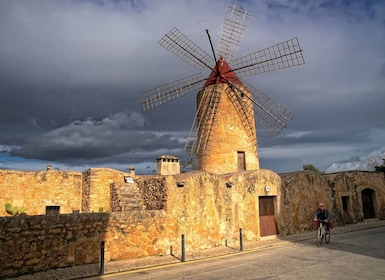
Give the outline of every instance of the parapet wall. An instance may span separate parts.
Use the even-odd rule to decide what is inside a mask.
[[[96,214],[81,214],[51,215],[33,216],[23,215],[12,217],[0,217],[0,279],[56,268],[72,266],[98,262],[100,254],[100,242],[105,239],[105,233],[109,218],[108,213],[100,213]]]
[[[0,216],[7,216],[4,205],[7,201],[14,206],[27,208],[26,214],[31,215],[36,215],[45,214],[46,210],[46,206],[60,206],[60,214],[70,213],[74,210],[81,211],[82,199],[82,173],[78,172],[72,172],[52,170],[32,172],[12,171],[0,170]]]

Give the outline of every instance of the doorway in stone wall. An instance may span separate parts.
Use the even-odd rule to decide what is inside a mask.
[[[371,189],[367,188],[362,191],[362,205],[363,209],[364,219],[368,219],[375,218],[374,203],[375,192]]]
[[[238,151],[237,154],[238,168],[238,172],[244,171],[246,170],[246,166],[245,153],[244,151]]]
[[[275,196],[260,196],[259,199],[259,212],[260,230],[260,234],[261,238],[263,236],[275,235],[279,234],[275,218],[274,207],[274,200]]]
[[[352,224],[353,222],[353,221],[350,214],[350,197],[348,196],[342,196],[341,199],[342,203],[343,213],[344,223],[347,224]]]

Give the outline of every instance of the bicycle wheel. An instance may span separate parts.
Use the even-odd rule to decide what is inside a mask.
[[[331,235],[331,232],[329,231],[325,233],[325,240],[326,244],[329,244]]]
[[[322,242],[323,240],[322,231],[320,227],[317,231],[317,245],[318,247],[322,246]]]

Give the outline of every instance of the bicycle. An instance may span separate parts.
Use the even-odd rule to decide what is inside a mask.
[[[317,243],[318,247],[322,246],[324,240],[327,245],[330,241],[330,237],[331,235],[330,231],[330,227],[328,231],[327,229],[327,225],[325,225],[329,222],[325,220],[321,220],[320,219],[319,224],[317,231]]]

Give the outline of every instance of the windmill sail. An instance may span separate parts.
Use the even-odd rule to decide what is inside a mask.
[[[175,100],[192,92],[197,92],[202,85],[204,80],[206,80],[202,78],[201,72],[188,77],[181,79],[153,89],[147,91],[142,94],[141,104],[144,111],[147,111]]]
[[[233,61],[232,66],[233,71],[235,71],[238,77],[245,77],[291,67],[300,65],[305,63],[299,43],[297,37],[283,42],[270,47],[253,53],[237,59]]]
[[[257,115],[257,119],[260,124],[274,137],[278,135],[283,129],[287,127],[288,123],[293,119],[295,115],[289,110],[255,88],[243,81],[252,94],[251,98],[254,105],[255,112]]]
[[[227,62],[231,62],[235,57],[235,55],[239,47],[252,14],[251,12],[235,5],[229,4],[227,10],[217,48],[217,53],[219,56],[224,58]]]
[[[199,93],[202,97],[199,105],[197,111],[195,119],[185,148],[189,151],[198,154],[203,154],[206,148],[211,130],[214,123],[216,114],[220,100],[221,94],[214,85],[212,89],[210,89],[210,94],[205,94],[204,89]]]
[[[203,50],[184,35],[180,31],[174,27],[171,31],[164,36],[158,43],[163,47],[186,62],[193,66],[199,70],[202,70],[205,66],[211,69],[210,65],[213,61],[212,57]]]

